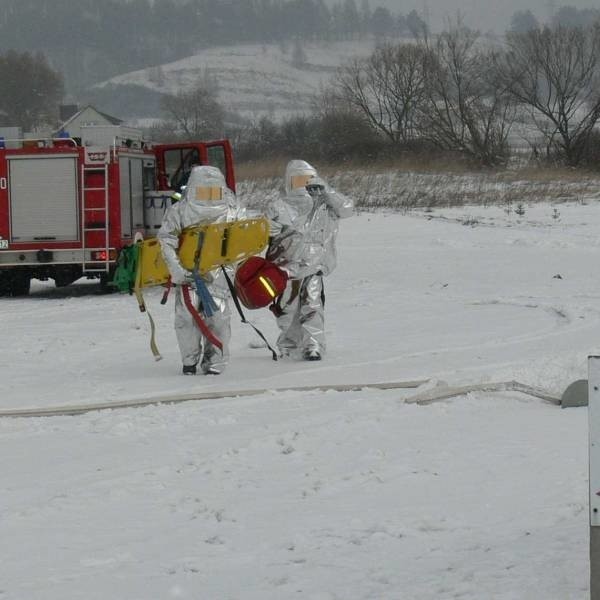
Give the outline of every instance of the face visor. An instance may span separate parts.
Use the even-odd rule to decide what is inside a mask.
[[[309,174],[292,175],[290,179],[290,189],[293,190],[300,188],[305,188],[309,181],[314,177],[313,173]]]
[[[223,188],[218,186],[195,186],[194,193],[193,197],[195,201],[202,202],[221,201],[223,198]]]
[[[185,197],[188,201],[201,203],[220,202],[225,196],[226,183],[224,177],[218,168],[211,166],[197,166],[192,169],[185,191]]]

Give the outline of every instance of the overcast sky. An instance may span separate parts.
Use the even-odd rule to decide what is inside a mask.
[[[454,16],[459,9],[463,13],[466,24],[481,31],[494,30],[498,32],[503,32],[508,28],[512,14],[519,10],[531,10],[539,21],[545,21],[549,16],[552,5],[557,8],[563,6],[573,6],[579,8],[600,8],[599,0],[434,0],[371,0],[371,6],[385,5],[394,10],[406,14],[415,8],[422,16],[427,8],[430,16],[430,26],[435,30],[442,28],[445,18],[449,16]],[[358,0],[356,5],[361,6]]]

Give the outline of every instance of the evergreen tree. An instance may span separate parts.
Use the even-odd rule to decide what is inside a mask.
[[[124,72],[172,61],[189,55],[209,46],[240,43],[274,43],[294,40],[349,39],[374,29],[380,34],[387,36],[390,22],[396,18],[386,9],[371,12],[370,0],[335,0],[332,5],[326,0],[101,0],[0,0],[0,51],[41,51],[53,66],[65,74],[67,87],[71,93],[77,93],[91,84]]]
[[[407,19],[405,15],[399,14],[396,20],[396,28],[397,32],[400,37],[407,35],[410,31],[407,24]]]
[[[343,11],[343,20],[345,24],[345,33],[346,37],[351,38],[360,32],[360,17],[355,0],[344,0]]]
[[[539,27],[538,21],[530,10],[526,10],[524,11],[517,11],[512,14],[509,31],[516,33],[523,33]]]
[[[331,32],[331,14],[324,0],[316,0],[315,7],[315,13],[316,31],[318,39],[328,39]]]
[[[362,0],[359,14],[360,24],[360,32],[361,36],[365,35],[369,32],[370,28],[370,23],[372,15],[372,12],[370,4],[370,0]]]
[[[307,57],[301,42],[299,38],[294,39],[294,45],[292,53],[292,63],[294,67],[299,69],[303,68],[307,61]]]
[[[420,38],[428,33],[428,29],[427,25],[423,19],[419,15],[416,10],[412,10],[406,17],[406,27],[415,38]]]
[[[44,125],[55,126],[58,115],[58,107],[63,95],[63,83],[62,76],[50,67],[45,57],[40,53],[34,55],[28,52],[21,53],[10,51],[0,57],[0,80],[2,84],[0,91],[0,112],[4,113],[7,123],[22,127],[24,131],[31,131]]]
[[[563,6],[558,11],[552,20],[552,25],[555,27],[563,26],[564,27],[585,27],[600,19],[600,11],[597,9],[585,9],[579,10],[572,6]]]
[[[385,37],[389,36],[393,33],[394,29],[393,19],[390,10],[384,7],[377,7],[372,15],[371,22],[371,32],[377,37]]]
[[[335,3],[332,8],[331,14],[332,30],[333,35],[335,39],[342,39],[344,36],[345,28],[344,23],[343,6],[339,3]]]

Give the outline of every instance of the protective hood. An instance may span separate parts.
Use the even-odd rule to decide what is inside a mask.
[[[268,204],[266,212],[271,224],[271,241],[266,258],[281,267],[294,279],[298,279],[319,273],[327,276],[335,267],[336,262],[335,241],[338,229],[338,219],[351,216],[353,204],[351,199],[332,189],[318,177],[317,170],[304,160],[293,160],[287,166],[285,174],[286,195]],[[321,189],[312,196],[306,188],[307,183]]]
[[[287,164],[285,175],[285,186],[286,194],[290,194],[296,189],[302,189],[303,193],[305,191],[305,187],[309,180],[318,176],[316,169],[307,162],[302,160],[292,160]]]
[[[189,274],[180,262],[178,255],[180,235],[184,229],[198,225],[228,222],[245,218],[245,211],[238,201],[234,193],[228,188],[224,177],[218,168],[211,166],[196,166],[192,170],[182,199],[171,206],[166,212],[157,235],[161,245],[162,253],[174,282],[183,282]],[[218,269],[213,275],[213,282],[210,287],[212,295],[223,299],[227,294],[227,284]]]
[[[198,203],[210,205],[212,203],[219,203],[223,201],[226,187],[226,182],[224,176],[218,168],[211,166],[196,166],[191,171],[184,194],[184,199],[191,203]]]

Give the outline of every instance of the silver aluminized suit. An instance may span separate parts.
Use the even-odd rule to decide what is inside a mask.
[[[245,211],[239,204],[234,193],[226,187],[224,176],[218,168],[209,166],[198,166],[193,168],[181,200],[175,204],[166,212],[157,236],[161,246],[162,253],[171,275],[172,282],[177,286],[175,298],[175,329],[182,360],[184,367],[195,365],[201,360],[201,367],[204,373],[219,373],[224,369],[229,359],[230,321],[230,312],[228,300],[228,289],[223,273],[218,269],[203,277],[218,308],[211,317],[204,319],[211,330],[223,343],[223,354],[203,337],[184,303],[180,285],[187,283],[193,285],[193,275],[181,265],[177,253],[180,234],[185,228],[196,225],[232,221],[243,218]],[[203,189],[215,190],[220,187],[217,200],[206,200],[206,194],[199,193]],[[190,289],[192,302],[198,307],[198,297]]]
[[[335,243],[338,230],[338,219],[353,215],[353,203],[351,199],[331,189],[318,175],[316,170],[304,160],[293,160],[287,166],[285,176],[286,197],[275,200],[269,205],[266,212],[271,224],[271,237],[267,258],[288,272],[290,278],[288,284],[275,309],[280,334],[276,344],[283,355],[300,355],[306,359],[317,360],[325,353],[324,312],[324,294],[323,277],[331,273],[336,265],[336,250]]]

